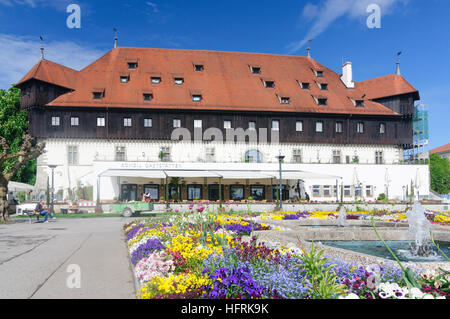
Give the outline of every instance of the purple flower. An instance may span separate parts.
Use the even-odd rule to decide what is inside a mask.
[[[132,253],[131,260],[134,266],[135,265],[143,258],[148,257],[152,252],[157,251],[161,250],[165,248],[163,244],[157,239],[149,239],[146,243],[142,244]]]

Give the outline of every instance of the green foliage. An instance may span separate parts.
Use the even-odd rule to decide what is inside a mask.
[[[324,250],[318,252],[313,243],[309,253],[305,252],[300,258],[303,263],[298,266],[304,269],[306,274],[310,276],[311,288],[309,288],[312,299],[330,299],[344,293],[346,290],[346,286],[336,283],[337,275],[332,270],[334,265],[325,266],[329,259],[323,257]]]
[[[385,194],[383,193],[382,193],[378,196],[377,200],[382,201],[388,200],[387,199],[387,198]]]
[[[450,163],[449,159],[445,158],[441,158],[438,154],[430,154],[430,166],[431,186],[432,190],[433,190],[440,194],[445,194],[450,193]]]
[[[9,152],[12,153],[19,151],[22,143],[22,138],[28,131],[28,117],[27,112],[20,110],[20,90],[12,87],[7,90],[0,90],[0,136],[5,138],[10,148]],[[35,185],[36,159],[27,163],[27,165],[23,166],[11,180]],[[15,160],[9,160],[1,169],[5,174],[15,162]]]

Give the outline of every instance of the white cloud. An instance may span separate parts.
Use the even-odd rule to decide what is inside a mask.
[[[10,6],[19,5],[26,5],[30,7],[35,8],[39,6],[47,6],[52,7],[59,10],[65,10],[68,4],[73,3],[73,0],[0,0],[0,5]]]
[[[152,8],[154,13],[158,13],[159,12],[157,4],[156,4],[152,2],[146,2],[146,4]]]
[[[39,38],[18,36],[4,34],[0,34],[0,59],[2,67],[0,69],[0,89],[7,89],[10,85],[18,82],[40,59],[40,50],[41,44]],[[100,50],[69,41],[53,41],[45,44],[45,58],[49,60],[77,70],[81,69],[93,62],[106,53]]]
[[[325,0],[318,4],[314,4],[308,3],[304,8],[302,14],[302,21],[307,21],[311,22],[312,26],[302,40],[290,43],[288,47],[290,53],[294,53],[303,47],[309,40],[317,37],[321,34],[333,23],[338,19],[342,17],[346,17],[352,19],[358,19],[362,17],[368,17],[367,8],[370,4],[377,4],[381,7],[382,15],[390,14],[397,3],[406,3],[410,0]]]

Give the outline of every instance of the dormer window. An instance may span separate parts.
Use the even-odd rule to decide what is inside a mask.
[[[327,104],[327,98],[318,98],[317,100],[317,104],[321,106],[326,106]]]
[[[194,64],[194,69],[196,72],[200,72],[204,71],[204,65],[200,64]]]
[[[129,76],[120,76],[120,82],[123,83],[128,83],[129,81]]]
[[[128,62],[128,69],[132,70],[137,69],[138,65],[138,63],[136,62]]]
[[[324,83],[320,83],[319,85],[321,90],[328,90],[328,84]]]
[[[174,84],[176,85],[180,85],[184,84],[184,78],[174,78]]]
[[[309,90],[310,88],[310,83],[306,82],[302,82],[300,83],[299,83],[302,89]]]
[[[280,103],[286,105],[290,104],[290,98],[288,97],[279,97],[280,101]]]
[[[195,102],[201,102],[202,100],[202,95],[198,94],[194,94],[193,96],[192,94],[192,101]]]
[[[160,84],[162,80],[161,81],[161,77],[151,77],[151,83],[154,84]]]
[[[93,99],[96,100],[100,100],[104,97],[104,93],[102,92],[93,92]]]
[[[317,77],[322,78],[323,76],[323,71],[316,70],[315,72]]]
[[[261,68],[256,66],[252,66],[250,67],[251,69],[252,74],[261,74]]]
[[[152,101],[153,99],[153,94],[151,93],[143,93],[143,97],[144,101]]]
[[[275,82],[273,81],[267,81],[263,80],[264,84],[265,87],[268,88],[274,88],[275,86]]]
[[[356,100],[355,102],[355,106],[358,107],[364,107],[364,100]]]

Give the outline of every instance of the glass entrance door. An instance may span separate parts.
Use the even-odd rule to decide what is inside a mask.
[[[121,187],[121,201],[137,201],[137,185],[135,184],[122,184]]]

